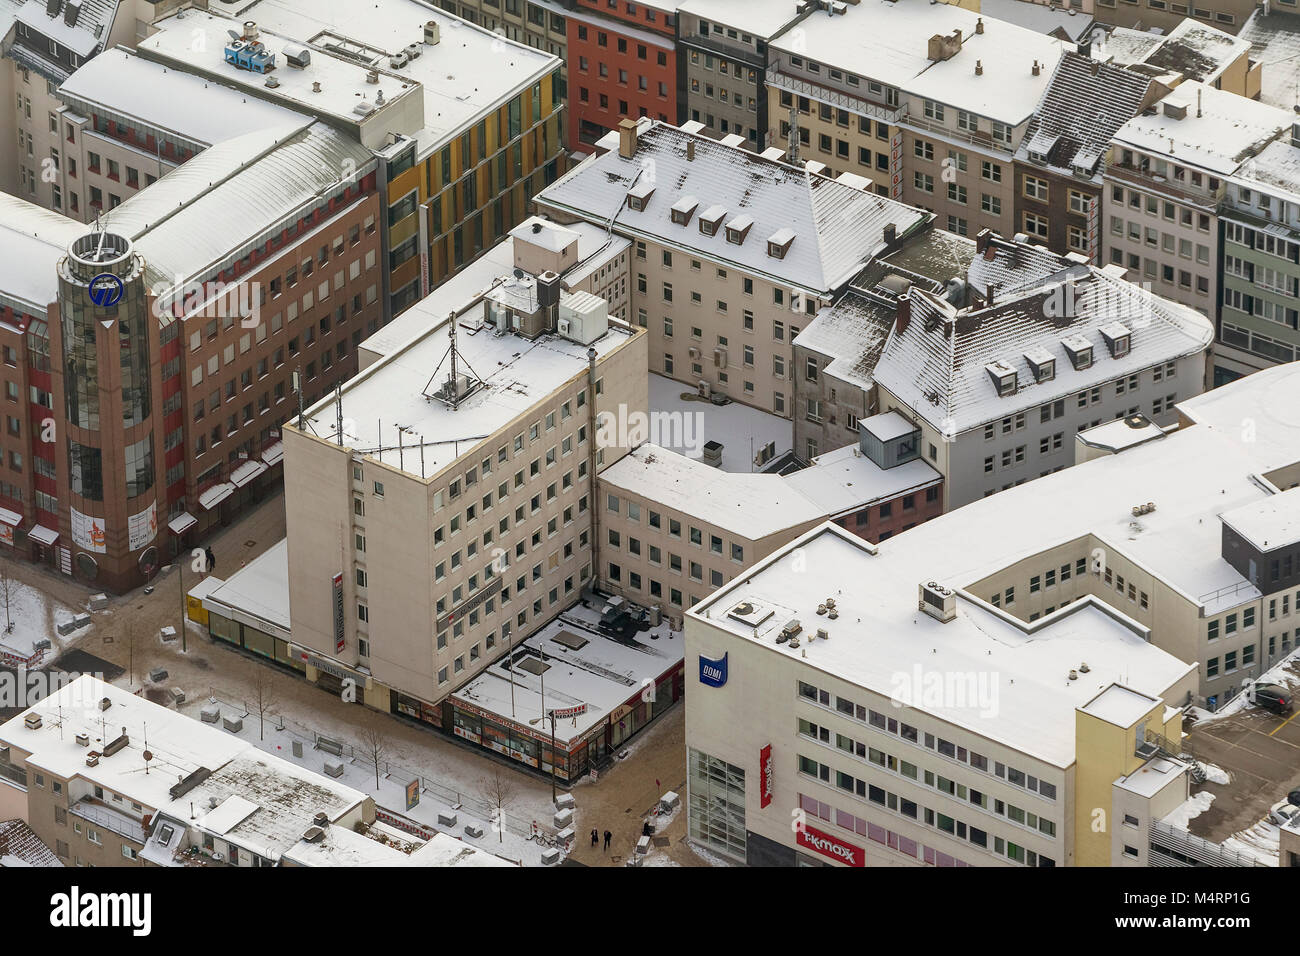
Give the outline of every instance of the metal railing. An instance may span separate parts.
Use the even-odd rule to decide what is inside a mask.
[[[1264,866],[1257,859],[1196,836],[1183,829],[1161,821],[1153,821],[1150,826],[1149,837],[1152,848],[1160,847],[1178,854],[1194,862],[1178,861],[1167,854],[1153,853],[1152,858],[1160,857],[1162,862],[1151,865],[1180,866],[1244,867]]]
[[[146,835],[143,824],[107,807],[103,807],[82,801],[69,808],[69,813],[141,844],[145,843]]]
[[[873,118],[881,122],[896,124],[908,114],[906,105],[890,108],[853,95],[831,89],[781,72],[777,63],[767,67],[766,80],[768,85],[819,102]]]

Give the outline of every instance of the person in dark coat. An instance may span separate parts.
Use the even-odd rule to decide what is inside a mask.
[[[603,836],[604,843],[603,848],[605,852],[609,851],[612,838],[612,834],[610,830],[605,830]]]
[[[593,828],[591,831],[591,846],[595,846],[599,843],[600,836],[599,832],[597,828]]]
[[[205,549],[206,564],[207,572],[210,573],[215,570],[215,556],[210,546]]]

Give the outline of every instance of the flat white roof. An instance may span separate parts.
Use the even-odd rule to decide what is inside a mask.
[[[1124,728],[1130,727],[1153,709],[1160,702],[1155,698],[1135,691],[1120,684],[1112,684],[1080,708],[1083,712],[1114,725]]]
[[[234,613],[244,615],[236,618],[263,628],[263,622],[271,624],[288,634],[291,620],[289,600],[288,552],[286,538],[273,545],[246,566],[236,571],[223,581],[218,580],[215,586],[209,586],[213,578],[206,578],[188,592],[201,599],[205,607],[228,616]]]
[[[1196,166],[1222,176],[1231,175],[1248,156],[1262,149],[1283,130],[1290,129],[1293,118],[1287,111],[1188,79],[1157,104],[1153,113],[1137,116],[1125,123],[1115,135],[1114,143],[1166,158],[1175,163]],[[1180,119],[1165,115],[1163,105],[1168,100],[1186,107],[1186,115]]]
[[[60,86],[60,98],[99,105],[145,124],[209,146],[251,130],[292,125],[305,128],[313,119],[233,87],[206,80],[192,73],[144,58],[122,48],[112,48],[90,59]]]
[[[45,315],[48,305],[58,297],[56,264],[72,241],[89,231],[89,227],[7,193],[0,192],[0,246],[5,252],[0,258],[0,301],[10,305],[17,311]]]
[[[672,632],[666,623],[649,631],[639,632],[631,645],[594,632],[599,613],[578,606],[565,613],[528,639],[515,646],[514,652],[490,665],[480,675],[451,695],[452,704],[464,703],[509,722],[531,726],[537,733],[549,735],[550,725],[546,712],[586,706],[584,713],[556,719],[556,739],[569,746],[606,721],[614,710],[632,700],[639,701],[645,679],[653,683],[684,659],[684,642],[682,632]],[[520,665],[542,665],[544,651],[546,670],[539,676]],[[555,638],[575,643],[586,642],[582,647],[571,647]],[[512,658],[515,663],[512,676],[507,664]],[[543,678],[545,682],[545,697],[541,696]]]
[[[798,664],[820,670],[1065,769],[1074,761],[1075,710],[1117,681],[1158,698],[1195,668],[1148,643],[1142,633],[1085,599],[1034,625],[1025,625],[985,605],[957,597],[956,619],[944,624],[917,609],[917,587],[943,567],[943,556],[932,553],[919,560],[913,537],[918,530],[944,523],[940,518],[873,547],[831,524],[821,525],[687,612],[737,639],[753,642]],[[744,601],[774,612],[758,627],[731,617],[729,611]],[[707,656],[723,653],[711,631],[689,626],[693,649]],[[928,680],[969,679],[967,693],[925,694]],[[774,642],[786,623],[795,618],[803,625],[797,649]],[[970,541],[948,534],[942,549],[954,553],[972,548]],[[829,597],[836,599],[837,620],[816,614],[816,610]],[[797,571],[787,557],[797,548],[802,559]],[[829,631],[827,641],[813,638],[818,627]],[[907,686],[916,687],[916,697],[908,698]],[[1078,671],[1085,661],[1090,672]]]
[[[629,493],[755,541],[781,531],[824,517],[825,513],[789,482],[779,475],[729,473],[652,444],[644,444],[601,472],[600,481],[609,489]]]
[[[411,474],[431,476],[587,369],[587,346],[547,332],[531,341],[513,333],[497,334],[491,326],[481,325],[481,313],[473,309],[457,320],[457,344],[462,374],[480,376],[485,384],[473,390],[456,410],[431,396],[449,375],[449,311],[465,306],[464,300],[449,301],[440,289],[407,310],[425,316],[427,331],[343,384],[341,395],[345,444],[360,453]],[[305,432],[334,442],[337,425],[333,396],[327,396],[306,412]],[[596,350],[598,362],[630,339],[632,334],[614,325],[590,346]],[[417,444],[426,443],[422,454]]]
[[[1300,488],[1292,488],[1259,501],[1226,511],[1222,515],[1222,520],[1262,553],[1295,543],[1300,537]]]
[[[858,445],[852,444],[814,458],[809,467],[785,476],[784,480],[807,497],[827,516],[834,516],[880,500],[923,489],[942,481],[942,475],[921,458],[887,469],[882,469],[861,452]]]
[[[559,67],[559,58],[476,26],[420,0],[388,0],[370,4],[360,16],[355,0],[255,0],[236,11],[238,21],[255,20],[264,35],[269,31],[311,47],[312,65],[302,72],[280,65],[274,73],[283,84],[287,74],[298,73],[306,84],[302,96],[312,99],[310,81],[326,46],[340,41],[324,36],[325,32],[385,54],[380,66],[381,82],[377,87],[363,82],[367,64],[341,57],[339,62],[354,62],[362,78],[359,86],[351,82],[326,96],[338,95],[337,108],[347,116],[360,95],[372,101],[379,89],[390,104],[403,92],[402,83],[419,83],[423,94],[423,129],[416,134],[422,156],[484,112]],[[423,26],[428,20],[440,24],[440,43],[422,48],[422,55],[396,71],[388,68],[388,55],[398,53],[412,43],[423,44]],[[173,25],[187,45],[196,26],[193,12],[187,10],[185,19]],[[208,42],[221,58],[227,25],[222,23]],[[238,70],[260,86],[262,77]]]
[[[1032,115],[1067,45],[1054,37],[985,15],[982,34],[974,31],[981,14],[949,4],[935,4],[927,0],[867,0],[849,7],[844,15],[830,16],[817,11],[769,44],[786,57],[797,56],[859,75],[910,93],[1015,126]],[[927,41],[936,34],[951,35],[960,28],[962,35],[962,49],[947,61],[930,61]],[[1035,77],[1031,67],[1036,59],[1041,69]],[[977,59],[984,71],[978,76],[974,73]]]
[[[791,0],[685,0],[677,6],[681,13],[688,14],[765,39],[772,36],[796,19],[796,4]],[[683,34],[683,40],[690,41],[693,35]]]
[[[1113,420],[1078,433],[1077,439],[1086,445],[1111,449],[1118,451],[1150,440],[1160,438],[1165,434],[1164,430],[1144,416],[1138,415]]]
[[[919,426],[907,419],[896,411],[889,411],[860,420],[859,425],[864,428],[881,442],[887,442],[917,430]]]

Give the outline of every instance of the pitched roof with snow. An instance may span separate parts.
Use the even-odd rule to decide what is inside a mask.
[[[20,819],[0,821],[0,868],[11,867],[62,867],[63,863],[26,822]]]
[[[616,149],[592,156],[540,193],[536,200],[540,208],[611,225],[615,232],[673,246],[778,282],[824,295],[845,285],[869,259],[885,250],[884,226],[894,224],[899,238],[934,218],[932,214],[772,159],[661,123],[642,120],[635,157],[624,159]],[[731,242],[721,223],[712,236],[701,232],[699,224],[710,210],[721,210],[728,219],[745,214],[754,220],[742,243]],[[673,222],[671,208],[686,195],[698,199],[700,209],[684,225]],[[626,198],[633,185],[648,181],[656,188],[640,211],[627,207]],[[786,228],[795,234],[782,259],[770,254],[768,243]],[[688,144],[693,146],[693,159],[687,159]]]
[[[1300,103],[1300,15],[1277,10],[1267,11],[1262,4],[1252,13],[1239,33],[1239,37],[1251,44],[1254,60],[1264,64],[1261,79],[1260,102],[1290,110]]]
[[[1096,173],[1110,140],[1122,125],[1134,116],[1142,106],[1152,82],[1149,78],[1122,67],[1103,64],[1075,53],[1067,53],[1061,60],[1019,147],[1017,158],[1023,160],[1036,153],[1051,167],[1071,171],[1077,167]]]
[[[995,294],[994,305],[959,310],[944,300],[917,288],[911,292],[911,317],[902,331],[892,331],[875,368],[875,380],[946,436],[953,437],[972,428],[1140,370],[1204,350],[1213,337],[1213,325],[1194,309],[1155,296],[1105,269],[1100,269],[994,237],[970,270],[974,278],[1001,257],[1012,263],[1019,252],[1030,257],[1031,272],[1007,299]],[[1076,370],[1061,342],[1065,337],[1080,337],[1093,347],[1094,363]],[[1055,376],[1039,383],[1026,355],[1041,347],[1056,358]],[[1118,321],[1131,333],[1129,351],[1113,359],[1103,334]],[[1019,373],[1014,393],[1001,397],[989,371],[990,364]],[[1042,267],[1050,257],[1056,260],[1056,270],[1043,276]],[[981,293],[985,286],[971,280],[971,288]]]

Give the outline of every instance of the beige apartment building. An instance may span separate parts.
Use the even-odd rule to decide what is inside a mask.
[[[874,194],[857,183],[840,182],[710,139],[689,123],[680,128],[644,120],[627,123],[598,146],[596,154],[537,196],[538,208],[559,222],[584,222],[605,227],[632,244],[630,303],[633,324],[646,329],[650,368],[707,395],[717,394],[789,418],[793,413],[792,341],[823,305],[833,302],[870,257],[883,253],[930,221],[926,214]]]
[[[597,414],[644,413],[647,392],[645,334],[608,318],[606,304],[586,291],[563,293],[558,273],[512,278],[509,266],[492,275],[467,273],[439,290],[365,346],[364,371],[285,430],[286,469],[311,476],[286,500],[293,643],[304,653],[308,679],[337,690],[350,678],[371,708],[397,711],[445,728],[444,699],[517,641],[534,632],[599,581],[593,475],[626,453],[616,442],[597,449]],[[524,250],[524,260],[544,251]]]
[[[1068,43],[955,5],[934,5],[922,0],[865,0],[801,22],[771,43],[768,68],[769,144],[785,147],[792,122],[798,127],[799,161],[812,162],[831,176],[847,173],[866,178],[876,192],[935,213],[939,226],[965,236],[987,227],[1008,236],[1025,229],[1014,217],[1013,155]],[[1030,222],[1031,234],[1039,234],[1037,222]]]
[[[1142,282],[1155,293],[1193,307],[1217,323],[1219,295],[1217,278],[1220,258],[1218,208],[1226,193],[1227,181],[1243,163],[1291,128],[1293,117],[1286,111],[1188,80],[1158,102],[1154,111],[1127,121],[1113,137],[1109,150],[1103,206],[1109,262],[1128,269],[1133,280]]]

